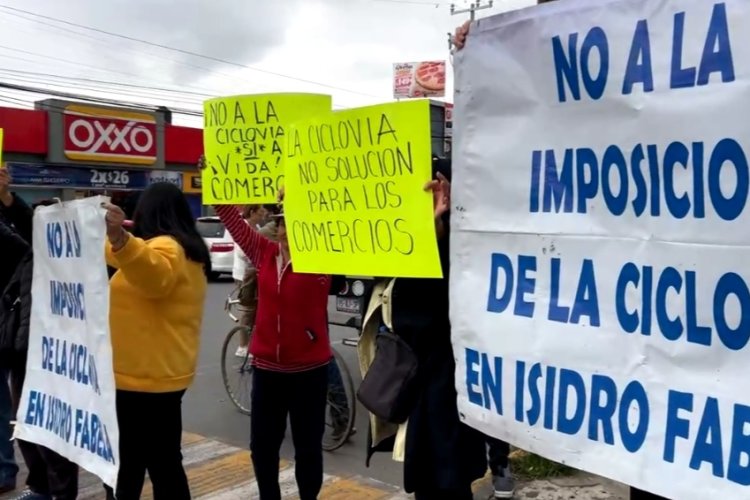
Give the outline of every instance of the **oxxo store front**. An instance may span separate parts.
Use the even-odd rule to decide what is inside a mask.
[[[202,151],[202,130],[171,125],[169,110],[151,112],[138,109],[113,108],[55,100],[45,100],[37,103],[33,111],[10,108],[0,108],[0,128],[4,129],[4,151],[3,158],[13,177],[13,190],[30,203],[44,199],[58,198],[64,201],[100,194],[109,196],[131,216],[139,195],[150,184],[156,182],[171,182],[185,192],[195,216],[202,215],[200,184],[196,187],[190,176]]]

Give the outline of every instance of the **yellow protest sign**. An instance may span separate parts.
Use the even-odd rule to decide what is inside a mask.
[[[283,182],[282,160],[286,143],[286,127],[293,122],[331,111],[331,96],[316,94],[262,94],[218,98],[204,102],[204,148],[207,167],[203,170],[202,185],[202,197],[204,204],[245,204],[272,203],[276,201],[278,188]]]
[[[432,195],[422,188],[431,179],[432,166],[429,103],[425,101],[409,101],[335,112],[296,124],[290,128],[285,180],[285,219],[294,270],[300,272],[373,276],[438,278],[442,276],[434,224]]]

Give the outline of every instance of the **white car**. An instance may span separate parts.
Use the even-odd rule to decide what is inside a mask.
[[[210,277],[215,278],[222,274],[232,274],[234,261],[234,248],[235,244],[224,225],[218,217],[201,217],[196,220],[196,226],[198,231],[205,241],[210,253],[212,268]]]

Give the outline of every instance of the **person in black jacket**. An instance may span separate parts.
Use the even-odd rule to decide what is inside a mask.
[[[0,408],[0,494],[15,490],[16,484],[16,478],[19,469],[15,459],[13,444],[11,440],[12,433],[13,407],[10,391],[8,384],[9,371],[8,366],[4,365],[0,367]],[[3,293],[4,302],[14,300],[10,298],[5,299],[5,291],[20,261],[28,251],[28,245],[7,223],[0,219],[0,246],[3,250],[3,257],[0,261],[0,289]],[[0,331],[12,328],[9,323],[0,312]],[[4,310],[7,304],[2,303]]]
[[[6,368],[10,373],[10,394],[6,405],[1,393],[8,384],[0,384],[0,414],[12,416],[17,413],[25,376],[26,358],[28,347],[31,306],[31,293],[33,269],[32,238],[32,223],[33,211],[21,198],[9,192],[10,177],[5,169],[0,169],[0,248],[12,248],[15,259],[3,259],[0,265],[0,277],[10,273],[8,281],[3,288],[4,292],[12,290],[11,296],[18,311],[12,322],[7,321],[8,310],[5,306],[1,312],[3,324],[13,323],[16,332],[12,332],[14,354]],[[28,489],[18,497],[27,500],[76,500],[78,492],[78,466],[51,450],[36,444],[18,440],[18,445],[28,469],[27,483]],[[12,446],[9,435],[5,440],[0,429],[0,440]],[[54,201],[47,201],[34,205],[51,205]],[[15,475],[12,486],[15,490]]]
[[[0,261],[0,288],[4,301],[15,301],[15,298],[5,298],[7,288],[21,262],[30,251],[30,208],[24,204],[14,203],[14,196],[9,192],[10,176],[7,169],[0,168],[0,245],[3,257]],[[8,382],[10,372],[7,363],[0,367],[0,424],[0,495],[14,490],[16,486],[16,478],[19,469],[15,459],[13,444],[11,440],[12,432],[11,422],[14,414],[10,389]],[[0,317],[0,331],[5,330],[11,335],[10,329],[14,327],[8,318]],[[2,303],[3,309],[11,309],[13,305]],[[25,233],[23,237],[19,232]]]
[[[455,364],[451,340],[449,308],[450,166],[450,159],[434,159],[433,170],[436,180],[429,185],[435,197],[435,219],[439,250],[444,279],[396,279],[392,295],[392,314],[393,330],[409,344],[417,355],[419,362],[418,375],[418,395],[408,421],[405,448],[404,473],[404,486],[407,492],[414,492],[416,500],[469,500],[473,498],[471,487],[473,481],[484,476],[487,469],[485,441],[484,435],[460,422],[456,401],[455,376]]]

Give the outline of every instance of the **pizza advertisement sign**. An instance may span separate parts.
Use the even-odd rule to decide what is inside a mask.
[[[416,62],[398,63],[394,64],[394,99],[411,98],[444,97],[445,93],[446,71],[446,61],[426,61],[424,62]]]

